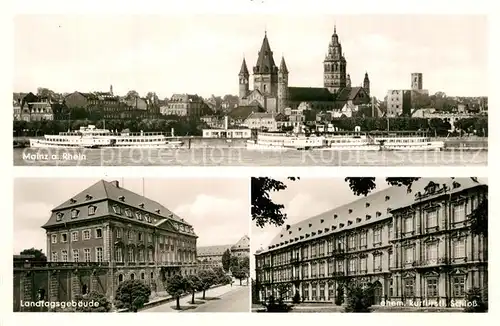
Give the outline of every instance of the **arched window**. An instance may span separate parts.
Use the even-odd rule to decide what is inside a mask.
[[[135,275],[133,272],[130,276],[130,279],[133,280],[135,279]]]
[[[141,273],[141,279],[144,280],[145,278],[145,274],[143,273]]]
[[[82,295],[83,295],[87,294],[88,290],[87,286],[88,285],[84,284],[82,286],[82,292],[81,290]]]
[[[118,281],[120,284],[123,280],[123,276],[124,275],[120,274],[118,276]]]

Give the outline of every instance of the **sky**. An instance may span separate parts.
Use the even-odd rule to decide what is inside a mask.
[[[147,197],[158,202],[171,210],[192,225],[198,237],[196,246],[235,244],[243,235],[249,235],[249,180],[245,178],[226,178],[214,179],[208,178],[188,179],[165,179],[157,178],[155,179],[144,179],[144,192]],[[99,180],[84,178],[77,179],[37,178],[16,178],[14,182],[14,234],[13,253],[17,254],[22,250],[33,247],[46,251],[46,239],[45,232],[41,227],[49,219],[51,210],[73,196]],[[142,179],[121,179],[111,178],[106,181],[118,180],[121,186],[134,192],[142,194]]]
[[[194,93],[207,97],[211,95],[238,94],[238,73],[244,56],[250,71],[254,65],[266,30],[277,66],[284,54],[288,69],[290,86],[323,87],[323,61],[335,24],[347,61],[347,71],[350,75],[353,86],[361,85],[365,72],[369,73],[372,95],[382,99],[389,89],[410,89],[410,75],[414,72],[422,72],[424,88],[432,93],[442,91],[451,96],[487,96],[488,82],[488,24],[486,16],[436,15],[278,15],[247,14],[218,15],[177,15],[53,15],[17,15],[14,20],[15,37],[14,92],[36,91],[37,87],[47,87],[57,92],[90,91],[107,91],[112,83],[115,93],[124,95],[130,90],[135,90],[144,96],[148,91],[156,92],[160,98],[170,97],[173,93]]]

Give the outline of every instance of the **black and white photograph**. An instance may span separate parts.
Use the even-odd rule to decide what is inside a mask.
[[[250,283],[249,182],[248,178],[107,178],[103,179],[75,178],[18,178],[14,179],[13,294],[13,312],[250,312]]]
[[[406,177],[402,178],[386,177],[307,178],[295,177],[284,178],[256,177],[251,180],[252,223],[251,248],[254,257],[251,264],[252,300],[252,312],[281,312],[304,313],[339,312],[488,312],[488,179],[472,177]]]
[[[91,15],[17,15],[14,20],[13,161],[15,166],[377,166],[486,166],[488,154],[488,22],[486,15],[399,14],[387,15],[353,15],[221,14],[186,13],[182,15]]]

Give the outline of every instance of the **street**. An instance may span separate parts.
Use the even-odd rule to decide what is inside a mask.
[[[250,286],[241,286],[232,284],[234,286],[227,285],[207,290],[205,296],[205,300],[202,299],[202,292],[195,293],[195,305],[191,304],[191,295],[186,296],[181,298],[180,301],[181,310],[175,310],[176,305],[176,301],[174,300],[158,306],[142,310],[145,312],[225,312],[250,312],[250,300],[249,298]]]

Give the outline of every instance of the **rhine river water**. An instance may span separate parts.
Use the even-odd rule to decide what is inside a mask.
[[[357,151],[353,152],[339,151],[300,151],[270,152],[250,151],[240,148],[208,148],[186,149],[48,149],[23,148],[25,149],[14,149],[14,166],[21,166],[486,166],[488,155],[487,150],[462,150],[458,149],[441,151],[410,151],[406,152],[372,151]]]

